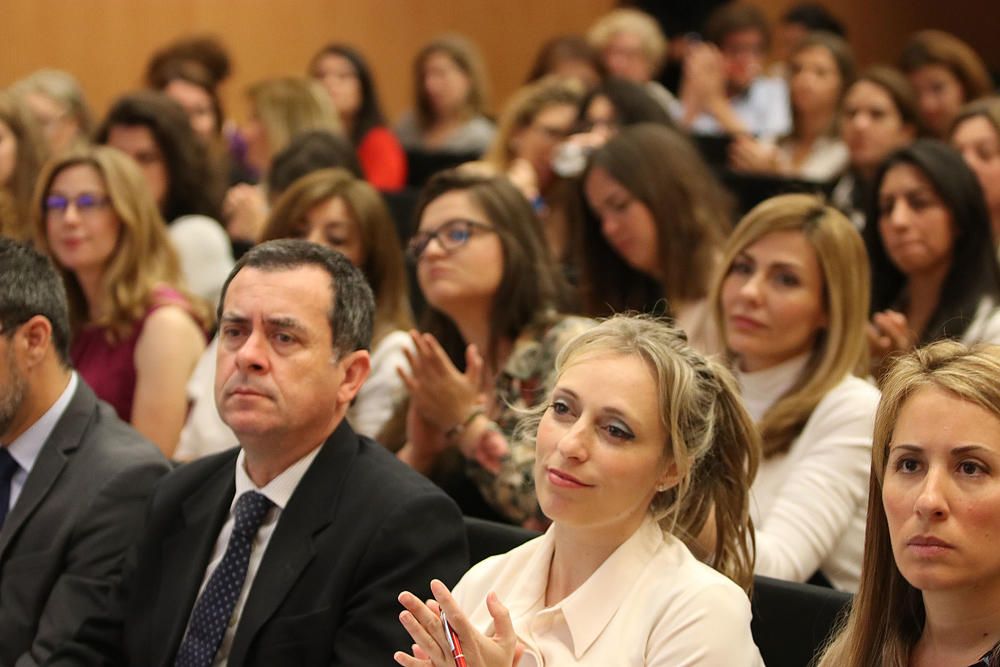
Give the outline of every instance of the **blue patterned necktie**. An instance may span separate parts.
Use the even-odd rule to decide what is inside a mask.
[[[178,651],[175,663],[175,667],[210,667],[213,663],[245,581],[253,541],[260,526],[273,503],[263,495],[255,491],[249,491],[239,496],[234,509],[235,520],[233,529],[223,558],[209,579],[191,614],[188,630]]]
[[[10,498],[12,478],[20,468],[19,464],[14,460],[6,447],[0,447],[0,528],[4,523],[10,508]]]

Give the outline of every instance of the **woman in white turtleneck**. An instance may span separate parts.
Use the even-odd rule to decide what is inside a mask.
[[[853,225],[840,213],[811,195],[784,195],[762,202],[741,221],[728,242],[711,298],[728,353],[732,360],[746,405],[762,432],[764,457],[751,490],[751,514],[756,528],[757,574],[795,581],[818,581],[853,592],[859,579],[864,536],[873,418],[879,397],[878,390],[853,374],[866,367],[867,344],[864,333],[869,301],[869,274],[864,245]]]

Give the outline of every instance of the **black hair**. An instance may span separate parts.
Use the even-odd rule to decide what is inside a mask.
[[[839,20],[822,4],[810,2],[803,2],[792,7],[781,16],[781,23],[802,25],[811,32],[818,31],[829,32],[843,38],[848,34],[844,24]]]
[[[163,158],[167,174],[167,191],[160,211],[167,223],[185,215],[198,214],[220,219],[222,194],[222,182],[212,169],[205,146],[198,140],[182,107],[163,92],[140,91],[120,97],[108,112],[95,135],[96,142],[105,145],[114,126],[143,127],[149,130]]]
[[[231,282],[243,268],[252,268],[264,271],[284,271],[314,265],[329,274],[333,297],[328,316],[334,350],[339,354],[369,349],[373,333],[375,304],[373,293],[362,271],[356,267],[341,253],[324,246],[300,239],[280,239],[259,244],[247,251],[237,262],[223,285],[219,301],[217,316],[221,322],[226,293]],[[307,285],[303,285],[303,292],[311,288]]]
[[[881,186],[888,171],[897,165],[908,164],[918,169],[930,183],[950,213],[956,231],[950,266],[936,306],[918,344],[922,345],[943,338],[959,338],[965,332],[983,297],[991,297],[995,303],[1000,304],[1000,268],[997,263],[989,216],[980,184],[959,153],[945,143],[930,139],[920,139],[891,154],[879,168],[869,200],[868,215],[864,234],[872,269],[872,313],[896,306],[906,286],[906,276],[893,264],[884,247],[879,230]]]
[[[386,124],[372,73],[367,61],[357,49],[348,45],[340,43],[331,43],[319,51],[313,58],[310,65],[310,74],[316,77],[315,68],[319,60],[325,56],[333,55],[342,57],[351,63],[361,88],[361,104],[356,116],[350,138],[352,143],[356,147],[360,144],[366,134],[372,129]]]
[[[646,122],[666,126],[676,130],[676,125],[666,110],[647,91],[645,87],[637,83],[617,77],[609,77],[586,95],[580,104],[578,118],[579,123],[585,122],[587,108],[596,97],[604,97],[609,101],[614,109],[616,125],[620,128]]]
[[[50,321],[54,347],[61,362],[68,369],[71,365],[69,348],[71,337],[67,297],[63,282],[50,259],[26,243],[0,236],[0,334],[9,340],[14,330],[36,315],[43,316]]]
[[[358,179],[364,179],[361,167],[354,149],[345,139],[326,130],[309,130],[297,134],[285,148],[275,154],[267,179],[269,197],[274,199],[301,177],[321,169],[341,167],[347,170]]]

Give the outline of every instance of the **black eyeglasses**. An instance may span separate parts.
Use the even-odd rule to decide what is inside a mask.
[[[64,215],[71,204],[75,206],[79,214],[84,215],[104,208],[110,203],[110,199],[105,196],[89,193],[83,193],[73,198],[57,195],[50,195],[45,198],[44,203],[44,208],[47,213],[57,213],[60,215]]]
[[[441,247],[449,253],[465,245],[477,230],[483,232],[491,232],[496,231],[493,227],[483,223],[462,219],[454,219],[444,223],[433,231],[425,232],[419,232],[412,237],[408,243],[407,254],[412,261],[418,261],[432,240],[437,240]]]

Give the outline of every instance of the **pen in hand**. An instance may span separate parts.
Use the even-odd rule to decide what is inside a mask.
[[[448,622],[446,617],[446,613],[442,609],[440,616],[449,645],[451,651],[454,658],[456,667],[467,667],[459,638]]]

